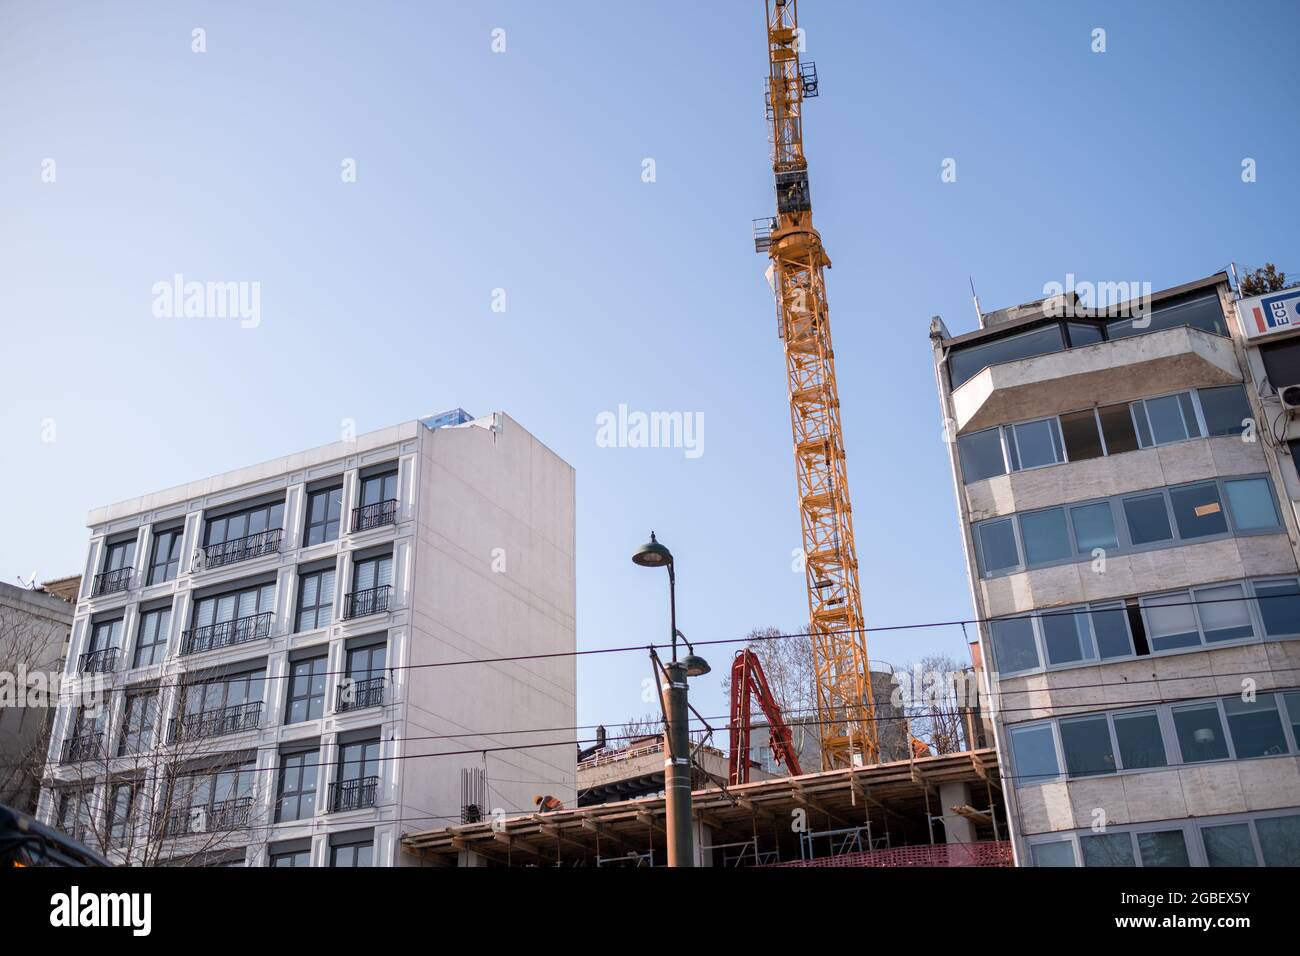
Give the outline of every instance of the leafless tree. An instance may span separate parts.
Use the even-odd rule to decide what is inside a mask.
[[[970,670],[956,659],[946,654],[932,654],[923,657],[906,669],[906,679],[901,685],[909,692],[903,696],[904,712],[908,715],[911,735],[929,746],[932,752],[941,755],[967,750],[964,699],[958,696],[961,691],[960,678]]]
[[[611,736],[611,747],[623,747],[639,738],[662,735],[664,728],[662,717],[653,713],[648,713],[644,716],[631,718],[626,722],[617,726]]]
[[[266,803],[257,796],[273,784],[256,766],[255,751],[224,748],[222,736],[241,729],[223,712],[177,716],[163,725],[168,701],[174,697],[176,714],[185,714],[184,699],[196,686],[185,675],[127,690],[122,706],[110,709],[107,696],[96,706],[77,708],[59,754],[59,774],[45,783],[54,790],[56,825],[111,860],[137,866],[208,866],[236,856],[242,860],[248,847],[259,845],[270,821],[257,809]]]
[[[0,764],[0,803],[27,811],[34,808],[48,749],[55,702],[51,694],[62,668],[62,656],[69,627],[63,622],[5,604],[0,606],[0,681],[5,699],[0,710]]]

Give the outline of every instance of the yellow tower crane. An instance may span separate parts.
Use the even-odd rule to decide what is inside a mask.
[[[785,350],[817,695],[823,769],[831,769],[878,762],[879,745],[866,642],[824,276],[831,264],[812,221],[808,167],[803,145],[802,116],[804,100],[817,95],[816,64],[799,60],[803,34],[799,29],[796,0],[765,0],[769,49],[767,112],[771,125],[777,216],[755,221],[755,250],[769,253],[772,265],[769,273],[777,301],[780,334]]]

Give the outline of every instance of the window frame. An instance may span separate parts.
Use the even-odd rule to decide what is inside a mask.
[[[320,545],[339,540],[342,534],[343,524],[343,484],[338,483],[307,492],[304,516],[304,527],[302,541],[302,548],[316,547]],[[331,498],[326,497],[324,520],[317,522],[312,521],[312,512],[313,502],[320,496],[331,496],[337,494],[338,514],[331,520],[330,515]],[[316,528],[324,528],[323,537],[318,541],[311,541],[312,530]],[[328,534],[330,524],[334,525],[334,532],[332,536]]]
[[[163,663],[167,660],[170,646],[173,605],[167,605],[140,611],[136,631],[135,645],[132,651],[132,668],[150,667]],[[150,623],[157,621],[153,628],[154,641],[145,643],[146,629]],[[143,652],[147,647],[150,651],[151,660],[147,662],[142,661]]]
[[[274,823],[309,821],[320,811],[321,755],[321,749],[319,745],[311,748],[294,749],[281,752],[277,778],[274,819]],[[301,763],[296,767],[297,789],[286,790],[286,775],[290,768],[289,761],[301,759]],[[297,816],[285,817],[283,811],[286,797],[296,800]],[[302,801],[310,797],[312,805],[310,813],[302,814]],[[304,780],[308,774],[310,757],[315,759],[310,764],[311,781],[310,788],[304,787]]]
[[[313,720],[317,720],[325,716],[328,693],[328,684],[329,656],[327,650],[320,653],[301,656],[288,662],[287,669],[288,680],[283,721],[286,726],[304,723]],[[309,665],[305,677],[307,693],[298,695],[295,690],[304,675],[299,675],[295,669],[304,664]],[[294,704],[306,701],[306,716],[297,719],[293,718]],[[318,677],[321,682],[321,690],[319,695],[312,692],[312,686]],[[321,712],[312,716],[312,702],[319,699]],[[317,664],[321,664],[321,671],[317,675],[315,668]]]
[[[335,592],[337,588],[337,569],[335,564],[313,570],[299,572],[294,613],[294,634],[329,628],[335,620]],[[310,606],[315,624],[311,627],[303,628],[303,612],[309,607],[304,602],[303,596],[309,579],[316,581],[316,602]],[[321,603],[325,590],[321,584],[327,574],[330,579],[330,584],[327,603]],[[319,622],[322,611],[327,611],[328,617],[324,623]]]
[[[976,547],[977,570],[981,580],[1093,560],[1093,552],[1081,553],[1073,518],[1074,510],[1106,503],[1110,505],[1118,546],[1105,550],[1108,557],[1129,555],[1206,543],[1232,538],[1285,533],[1285,523],[1270,476],[1266,472],[1214,477],[1109,496],[1064,503],[994,516],[969,524]],[[1177,520],[1172,497],[1173,493],[1208,484],[1214,484],[1226,526],[1225,531],[1185,538]],[[1028,515],[1037,515],[1056,510],[1063,510],[1071,552],[1067,557],[1029,564],[1020,519]],[[1227,482],[1262,480],[1271,498],[1276,524],[1270,527],[1239,528],[1227,491]],[[1171,537],[1134,544],[1125,505],[1130,500],[1161,497]],[[983,528],[1010,520],[1016,549],[1016,564],[990,571],[986,566],[983,537]]]
[[[176,579],[179,573],[184,533],[184,525],[166,528],[151,534],[152,539],[150,551],[150,558],[146,578],[146,587],[168,582]],[[168,543],[168,552],[163,559],[159,561],[159,548],[165,539]],[[161,577],[157,576],[159,568],[164,569]]]

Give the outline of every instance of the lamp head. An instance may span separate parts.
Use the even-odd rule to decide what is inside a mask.
[[[658,542],[652,531],[649,541],[636,551],[632,557],[634,563],[643,567],[661,567],[672,566],[673,558],[669,549]]]

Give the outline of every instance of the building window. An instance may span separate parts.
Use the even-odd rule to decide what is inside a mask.
[[[1035,638],[1033,621],[1030,616],[992,621],[990,627],[995,665],[1003,676],[1040,667],[1041,663]]]
[[[189,654],[251,641],[269,636],[275,597],[275,583],[268,583],[195,600],[191,629],[185,633],[181,653]]]
[[[275,867],[310,867],[310,849],[270,853],[270,866]]]
[[[395,500],[397,496],[396,491],[398,472],[396,468],[383,473],[370,476],[362,479],[360,501],[361,507],[377,505],[386,501]]]
[[[1081,836],[1079,841],[1084,867],[1133,867],[1137,865],[1133,854],[1132,839],[1130,833],[1105,833]]]
[[[1006,473],[1006,467],[1000,427],[995,427],[958,438],[958,451],[964,482],[970,483]]]
[[[92,834],[93,827],[92,801],[94,792],[89,788],[77,788],[63,791],[60,796],[57,818],[57,828],[74,839],[83,841]]]
[[[295,630],[299,632],[319,628],[328,627],[332,619],[332,603],[335,587],[335,571],[332,567],[320,571],[305,573],[300,576],[297,616]]]
[[[377,797],[380,741],[376,738],[341,745],[339,749],[339,762],[336,782],[331,785],[330,812],[337,812],[361,809],[375,806]]]
[[[1167,760],[1163,736],[1157,712],[1153,710],[1116,714],[1113,719],[1115,734],[1123,769],[1149,769],[1167,766]]]
[[[1027,470],[1060,463],[1065,460],[1058,421],[1054,418],[1008,426],[1008,453],[1013,471]]]
[[[126,694],[122,726],[116,754],[120,756],[145,753],[153,747],[153,735],[159,708],[159,694],[155,689]]]
[[[314,814],[316,794],[319,749],[286,754],[282,758],[276,816],[276,822],[297,820],[309,818]]]
[[[1262,477],[1228,480],[1224,483],[1234,523],[1237,529],[1242,531],[1274,528],[1279,524],[1278,515],[1270,488],[1268,480]]]
[[[1091,560],[1099,547],[1109,556],[1160,547],[1170,547],[1220,536],[1278,532],[1283,530],[1268,478],[1262,475],[1204,481],[990,519],[973,525],[978,563],[983,576],[1026,570],[1070,561]]]
[[[1217,701],[1201,704],[1172,708],[1173,719],[1183,763],[1190,763],[1226,759],[1229,754],[1220,712]]]
[[[1200,829],[1208,866],[1214,867],[1235,866],[1257,866],[1255,846],[1249,822],[1216,826],[1210,826]]]
[[[1137,842],[1143,867],[1187,867],[1191,865],[1184,835],[1181,829],[1174,830],[1137,833]]]
[[[347,653],[346,679],[339,687],[338,711],[347,711],[382,705],[384,701],[386,654],[386,642],[349,649]]]
[[[1257,818],[1255,825],[1265,866],[1273,867],[1280,866],[1293,867],[1300,866],[1300,815]]]
[[[215,547],[269,531],[282,529],[284,504],[280,501],[272,504],[263,505],[221,516],[207,519],[204,538],[205,547]]]
[[[151,585],[173,580],[177,575],[179,568],[183,529],[178,527],[154,533],[147,583]]]
[[[219,833],[246,827],[250,823],[256,770],[255,761],[247,760],[233,766],[180,776],[171,782],[164,804],[165,814],[162,824],[163,836],[178,836],[193,833]]]
[[[1063,350],[1065,346],[1060,325],[1053,324],[1032,331],[954,349],[949,358],[951,387],[955,389],[986,367]]]
[[[109,545],[106,551],[103,572],[122,571],[134,567],[136,546],[137,542],[134,537],[128,540],[121,541]]]
[[[119,617],[112,620],[102,621],[92,623],[86,651],[81,657],[78,663],[78,671],[82,673],[109,673],[116,669],[117,655],[120,650],[123,625],[123,618]]]
[[[129,842],[134,828],[137,789],[135,784],[124,783],[113,786],[112,801],[110,809],[109,830],[110,839],[113,844],[120,846]]]
[[[304,548],[339,538],[342,496],[342,486],[336,486],[309,493],[307,500],[307,518],[303,544]]]
[[[285,723],[296,723],[321,717],[323,713],[327,664],[327,657],[322,655],[313,658],[292,662],[290,666],[290,683]]]
[[[1240,759],[1287,754],[1288,746],[1282,721],[1274,695],[1270,693],[1258,694],[1255,701],[1245,701],[1240,697],[1224,698],[1223,705],[1235,758]]]
[[[162,662],[166,656],[170,629],[171,607],[143,612],[140,617],[133,666],[138,667],[150,666]]]
[[[338,843],[331,846],[331,867],[373,867],[373,838],[363,841]]]
[[[259,727],[265,688],[265,670],[259,669],[196,683],[183,689],[182,716],[172,720],[171,739],[198,739],[248,731]]]
[[[1125,403],[1084,409],[1034,421],[998,426],[958,437],[958,449],[964,481],[970,483],[1007,473],[1069,462],[1076,462],[1208,436],[1240,435],[1251,421],[1250,405],[1242,385],[1233,385],[1182,392]]]
[[[1014,728],[1010,732],[1017,785],[1024,786],[1060,777],[1060,768],[1051,724],[1041,724],[1028,727]]]
[[[1109,721],[1106,715],[1061,719],[1059,726],[1062,749],[1068,774],[1072,778],[1111,773],[1117,770],[1110,733]]]

